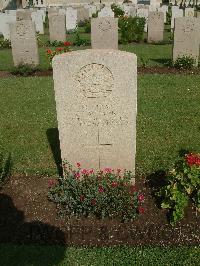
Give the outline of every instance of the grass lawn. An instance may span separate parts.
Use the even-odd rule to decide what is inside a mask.
[[[172,75],[140,75],[138,79],[138,106],[137,129],[137,173],[142,174],[170,167],[178,155],[178,152],[182,149],[189,149],[199,151],[200,127],[199,121],[200,113],[199,105],[200,97],[199,82],[200,84],[200,76]],[[13,173],[42,174],[48,174],[52,175],[57,173],[57,169],[51,147],[56,145],[57,139],[57,135],[56,130],[57,126],[55,104],[52,77],[8,78],[0,79],[0,150],[12,152],[13,162]]]
[[[149,66],[164,66],[166,62],[167,62],[171,59],[172,55],[172,45],[168,44],[163,45],[145,44],[129,44],[125,45],[119,45],[119,49],[125,51],[135,53],[138,57],[138,65],[142,65],[142,61],[143,62]],[[0,50],[0,71],[8,71],[12,69],[13,65],[12,54],[11,49],[2,49],[4,50]],[[40,68],[44,70],[48,69],[50,66],[46,53],[47,48],[40,47],[39,49],[40,63]],[[87,46],[89,47],[72,47],[72,50],[85,49],[90,49],[91,47]],[[51,49],[55,49],[56,48],[50,47]]]
[[[62,266],[66,265],[73,266],[109,266],[118,265],[147,266],[154,265],[158,266],[177,265],[184,266],[193,265],[195,266],[200,264],[200,247],[179,247],[163,248],[159,247],[143,248],[131,248],[127,247],[107,248],[79,248],[55,246],[23,246],[1,245],[0,248],[0,260],[2,266],[54,266],[52,265]]]

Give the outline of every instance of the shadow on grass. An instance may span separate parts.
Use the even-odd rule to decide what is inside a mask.
[[[25,222],[25,217],[23,211],[17,209],[14,205],[11,197],[5,194],[0,193],[0,257],[1,265],[18,265],[22,266],[33,265],[56,265],[64,259],[65,252],[66,248],[61,246],[57,249],[54,247],[50,247],[44,248],[37,246],[30,248],[29,244],[50,245],[61,245],[65,243],[65,236],[63,232],[58,228],[54,226],[39,221]]]
[[[157,195],[157,194],[161,189],[162,188],[169,184],[169,179],[168,181],[167,174],[168,172],[162,169],[161,169],[147,176],[147,183],[151,191],[151,194],[155,201],[155,205],[156,204],[158,208],[161,208],[162,198]],[[179,158],[178,156],[177,161],[176,163],[175,161],[175,165],[176,167],[179,162],[180,158],[184,157],[185,155],[189,153],[189,149],[185,149],[183,148],[178,151]],[[170,214],[171,210],[167,213],[167,217],[168,221],[171,219],[169,219],[171,212]]]
[[[58,128],[51,128],[47,130],[46,133],[49,144],[51,148],[55,163],[56,163],[58,174],[61,176],[63,172],[62,169],[61,151],[60,148],[59,133]]]

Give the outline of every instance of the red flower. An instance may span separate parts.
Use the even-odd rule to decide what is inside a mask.
[[[104,188],[101,186],[99,186],[98,190],[101,194],[102,193],[104,192]]]
[[[138,196],[138,200],[141,202],[144,201],[145,198],[143,194],[139,194]]]
[[[116,187],[117,187],[118,183],[116,182],[112,182],[111,185],[113,188]]]
[[[91,203],[93,206],[96,205],[97,201],[96,203],[96,199],[92,199]]]
[[[78,161],[76,164],[79,169],[81,165]]]
[[[187,154],[185,157],[186,161],[187,162],[189,166],[196,165],[196,166],[200,166],[200,155],[196,154],[195,154],[189,153],[191,154]]]
[[[47,54],[51,54],[52,52],[49,48],[47,51]]]
[[[73,44],[71,42],[67,41],[62,44],[65,46],[71,46]]]
[[[121,169],[118,168],[117,171],[118,175],[121,171]]]
[[[57,182],[57,181],[53,179],[49,179],[51,180],[48,180],[48,186],[49,188],[55,186]]]
[[[80,201],[83,202],[85,198],[85,196],[83,195],[80,196]]]
[[[62,51],[64,49],[60,47],[55,50],[57,51]]]
[[[142,207],[139,207],[138,210],[139,214],[143,214],[145,211],[146,210]]]

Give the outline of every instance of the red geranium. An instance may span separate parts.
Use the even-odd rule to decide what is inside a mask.
[[[85,198],[85,196],[83,195],[80,196],[80,201],[82,201],[83,202]]]
[[[191,154],[187,154],[185,157],[186,161],[187,162],[189,166],[196,165],[196,166],[200,166],[200,156],[199,154],[195,154],[189,153]]]
[[[142,207],[139,207],[138,210],[139,214],[143,214],[145,211],[146,210]]]
[[[96,203],[96,199],[92,199],[91,203],[93,206],[96,205],[97,201]]]
[[[81,165],[78,161],[76,164],[79,169]]]
[[[118,175],[121,171],[121,169],[118,168],[117,171]]]
[[[131,185],[130,188],[130,192],[132,193],[136,192],[136,187],[133,185]]]
[[[99,186],[98,190],[101,194],[102,193],[104,192],[104,188],[101,186]]]
[[[138,196],[138,200],[141,202],[144,201],[144,197],[145,198],[143,194],[139,194]]]
[[[112,182],[111,185],[113,188],[116,187],[117,187],[118,183],[116,182]]]
[[[104,169],[105,173],[112,173],[113,169],[112,171],[112,168],[106,168]]]
[[[62,51],[64,49],[60,47],[59,47],[55,50],[58,51]]]
[[[81,172],[81,174],[86,175],[88,175],[88,170],[86,169],[82,169]]]
[[[53,179],[49,179],[51,180],[48,180],[48,187],[50,188],[56,185],[57,181]]]
[[[75,174],[76,179],[78,179],[79,181],[80,177],[80,173],[78,172],[76,173]]]
[[[62,44],[65,46],[72,46],[72,43],[68,41],[67,41]]]

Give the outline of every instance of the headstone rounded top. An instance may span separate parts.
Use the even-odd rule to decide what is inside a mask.
[[[53,66],[62,61],[65,61],[65,58],[68,57],[75,57],[88,56],[88,57],[96,55],[98,56],[95,58],[98,58],[102,56],[102,58],[107,55],[112,55],[113,57],[113,61],[115,60],[115,56],[119,56],[128,58],[128,57],[132,58],[133,61],[137,60],[137,58],[136,54],[123,51],[116,50],[112,49],[85,49],[87,50],[82,50],[70,52],[65,53],[58,55],[57,55],[53,58],[52,63]]]

